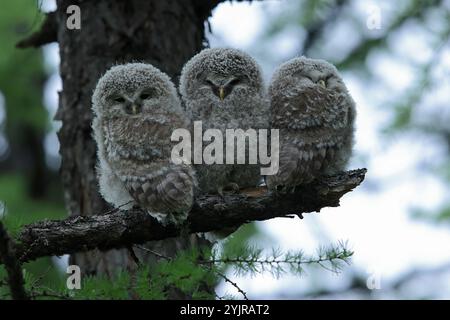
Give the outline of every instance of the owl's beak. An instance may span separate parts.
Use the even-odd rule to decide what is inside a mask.
[[[219,90],[219,97],[221,101],[223,101],[225,97],[225,91],[224,87],[220,87]]]
[[[326,88],[326,84],[324,80],[323,81],[322,79],[318,81],[318,83],[321,87]]]
[[[135,114],[133,115],[137,114],[139,109],[137,105],[136,104],[132,104],[131,109],[132,114]]]

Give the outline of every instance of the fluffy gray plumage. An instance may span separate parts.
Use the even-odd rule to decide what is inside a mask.
[[[170,136],[175,128],[189,128],[189,122],[182,109],[174,86],[168,76],[153,66],[141,63],[131,63],[112,67],[98,82],[92,98],[94,115],[93,130],[98,150],[98,164],[97,169],[100,191],[105,200],[117,208],[128,209],[135,205],[145,209],[153,216],[163,222],[180,222],[184,220],[193,203],[195,180],[193,170],[189,165],[176,165],[170,162],[171,147]]]
[[[185,64],[182,71],[180,81],[180,91],[191,121],[202,120],[203,130],[212,128],[220,130],[225,138],[225,129],[252,129],[268,128],[268,105],[265,95],[261,71],[255,60],[247,54],[239,50],[224,48],[204,49]],[[257,186],[261,180],[259,165],[226,165],[215,164],[211,165],[199,165],[195,166],[200,189],[205,193],[215,193],[233,184],[241,188]]]
[[[300,57],[291,60],[281,65],[274,74],[269,87],[269,95],[271,106],[271,127],[280,129],[280,168],[276,175],[265,177],[269,189],[277,189],[281,187],[292,187],[310,182],[321,175],[333,174],[344,169],[352,153],[355,112],[355,104],[337,70],[334,66],[323,60],[317,60]]]

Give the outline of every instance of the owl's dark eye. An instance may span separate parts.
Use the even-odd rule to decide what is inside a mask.
[[[140,100],[144,100],[148,99],[153,98],[159,95],[158,91],[154,88],[147,88],[140,93],[139,98]]]
[[[238,84],[242,81],[238,78],[236,78],[234,79],[229,82],[229,85],[233,86]]]
[[[123,97],[118,97],[114,98],[114,101],[118,103],[122,103],[126,101],[125,100]]]
[[[211,80],[207,79],[205,80],[205,84],[206,84],[210,86],[215,86],[215,85]]]

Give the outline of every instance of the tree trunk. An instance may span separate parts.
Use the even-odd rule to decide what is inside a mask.
[[[98,79],[110,67],[115,64],[134,61],[150,63],[167,73],[177,85],[178,76],[184,63],[202,48],[204,41],[204,22],[217,1],[206,0],[202,2],[194,0],[164,1],[159,0],[145,1],[140,0],[122,1],[94,0],[88,1],[59,0],[56,15],[58,28],[57,39],[60,47],[61,63],[60,69],[63,85],[63,89],[60,95],[59,109],[56,118],[63,121],[63,125],[59,133],[62,161],[61,173],[67,209],[71,216],[101,214],[111,209],[100,196],[95,172],[96,158],[96,146],[92,138],[91,125],[92,118],[91,105],[91,95]],[[70,263],[79,265],[84,274],[92,274],[105,273],[111,275],[118,269],[126,268],[134,264],[126,250],[116,250],[105,252],[93,251],[71,255]],[[70,30],[66,28],[67,7],[74,4],[81,8],[81,30]],[[167,240],[154,244],[162,250],[173,251],[174,241]]]

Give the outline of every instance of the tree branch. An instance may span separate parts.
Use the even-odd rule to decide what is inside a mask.
[[[409,21],[417,19],[422,20],[427,11],[428,8],[437,7],[441,7],[443,0],[433,0],[429,1],[425,1],[413,2],[401,13],[395,19],[389,26],[383,28],[384,30],[383,35],[375,38],[370,38],[364,39],[355,47],[351,51],[343,60],[335,63],[338,70],[343,69],[347,69],[365,61],[369,53],[375,48],[382,48],[386,44],[388,37],[387,35],[393,34],[396,30],[400,29],[403,25]]]
[[[44,21],[39,31],[32,34],[26,38],[20,41],[16,45],[16,47],[21,49],[31,47],[39,47],[46,44],[57,41],[57,27],[56,12],[49,12],[46,16]]]
[[[15,246],[14,242],[10,238],[7,233],[1,221],[0,222],[0,261],[2,261],[8,274],[8,282],[10,289],[11,295],[14,300],[27,300],[29,299],[24,288],[24,281],[22,273],[22,269],[20,264],[16,257]]]
[[[321,36],[325,28],[329,25],[333,24],[337,19],[340,15],[342,11],[348,3],[348,0],[337,0],[333,7],[329,11],[325,17],[319,21],[316,22],[307,28],[306,36],[303,43],[302,54],[304,55],[308,55],[310,49]]]
[[[338,207],[341,196],[357,187],[364,179],[367,169],[359,169],[323,178],[309,185],[298,187],[294,193],[281,195],[268,193],[264,188],[256,188],[257,194],[253,193],[230,195],[223,197],[212,195],[204,195],[197,197],[196,201],[184,226],[178,227],[171,225],[165,226],[159,223],[145,212],[138,209],[134,209],[127,211],[117,211],[109,214],[71,217],[64,220],[43,221],[25,226],[18,238],[17,255],[23,262],[45,256],[60,255],[95,249],[105,250],[126,247],[133,244],[139,244],[154,240],[159,240],[176,236],[183,232],[206,232],[244,224],[253,221],[259,221],[296,214],[301,217],[302,213],[319,211],[324,207]]]

